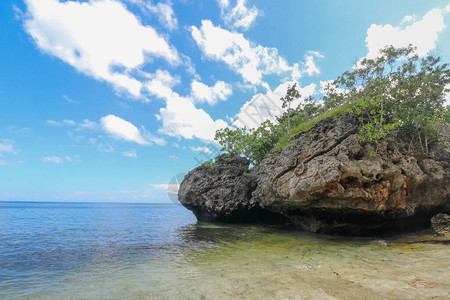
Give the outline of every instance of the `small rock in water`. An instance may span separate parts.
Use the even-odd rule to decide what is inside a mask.
[[[431,220],[431,227],[435,234],[441,236],[449,236],[450,238],[450,215],[444,214],[438,214],[434,216],[433,216]]]

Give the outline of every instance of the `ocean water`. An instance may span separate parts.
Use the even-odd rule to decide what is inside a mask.
[[[419,236],[396,238],[348,238],[310,234],[282,227],[242,225],[223,225],[198,223],[190,212],[178,205],[144,204],[56,203],[38,203],[0,202],[0,299],[274,299],[448,299],[450,295],[450,246],[446,243]]]

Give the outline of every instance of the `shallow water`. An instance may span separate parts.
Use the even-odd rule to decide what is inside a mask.
[[[409,243],[421,237],[394,239],[364,238],[344,238],[310,234],[279,227],[197,224],[191,213],[177,205],[105,204],[0,203],[0,298],[67,299],[108,299],[112,298],[145,299],[253,299],[257,298],[308,299],[448,299],[450,295],[450,245],[435,243]]]

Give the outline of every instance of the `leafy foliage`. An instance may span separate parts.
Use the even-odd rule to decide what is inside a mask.
[[[261,126],[255,129],[241,128],[229,129],[231,128],[226,128],[216,131],[215,140],[222,146],[221,151],[225,151],[229,153],[245,156],[255,165],[261,161],[268,151],[272,149],[278,140],[280,132],[277,127],[268,120],[267,120],[261,124]]]
[[[437,137],[436,123],[445,122],[444,93],[449,91],[444,88],[450,83],[450,70],[447,63],[441,63],[441,58],[431,54],[421,59],[415,52],[415,48],[411,46],[397,49],[389,46],[380,51],[379,57],[372,59],[362,59],[354,70],[345,72],[327,87],[327,94],[324,98],[326,107],[335,107],[348,102],[352,107],[352,111],[358,114],[362,123],[360,140],[370,142],[386,136],[392,131],[400,127],[417,135],[419,142],[424,150],[422,139],[425,139],[425,152],[427,147],[427,139]]]
[[[431,55],[421,58],[415,53],[415,48],[411,46],[397,49],[389,46],[380,51],[379,57],[372,59],[362,59],[352,71],[347,71],[326,86],[322,101],[317,101],[310,97],[294,109],[290,108],[291,103],[300,96],[295,84],[289,87],[285,97],[281,98],[285,112],[277,118],[277,124],[273,124],[269,121],[262,123],[260,127],[255,129],[239,128],[233,129],[227,128],[217,131],[215,139],[222,145],[222,151],[245,156],[255,165],[259,163],[270,150],[278,151],[285,147],[288,141],[301,132],[307,131],[319,121],[328,117],[336,118],[350,111],[358,114],[361,122],[360,142],[373,142],[388,135],[399,128],[406,129],[416,136],[424,152],[428,152],[427,139],[437,137],[436,124],[450,122],[450,107],[444,108],[444,94],[450,90],[445,87],[450,86],[450,71],[448,63],[442,63],[440,57]],[[370,156],[375,156],[377,152],[370,152]],[[283,134],[287,127],[287,135]]]

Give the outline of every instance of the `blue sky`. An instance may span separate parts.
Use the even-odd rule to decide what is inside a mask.
[[[215,130],[227,126],[254,126],[280,112],[279,100],[290,83],[298,82],[302,96],[314,95],[319,100],[322,85],[350,68],[363,57],[373,57],[385,45],[405,46],[411,43],[417,46],[419,56],[435,51],[448,63],[450,56],[450,2],[441,0],[369,1],[274,1],[228,0],[212,1],[174,0],[170,1],[118,0],[63,1],[51,0],[32,0],[16,1],[2,0],[0,8],[0,201],[96,201],[119,202],[168,202],[167,189],[176,177],[217,154],[217,146],[212,141]],[[262,108],[261,101],[270,104]]]

